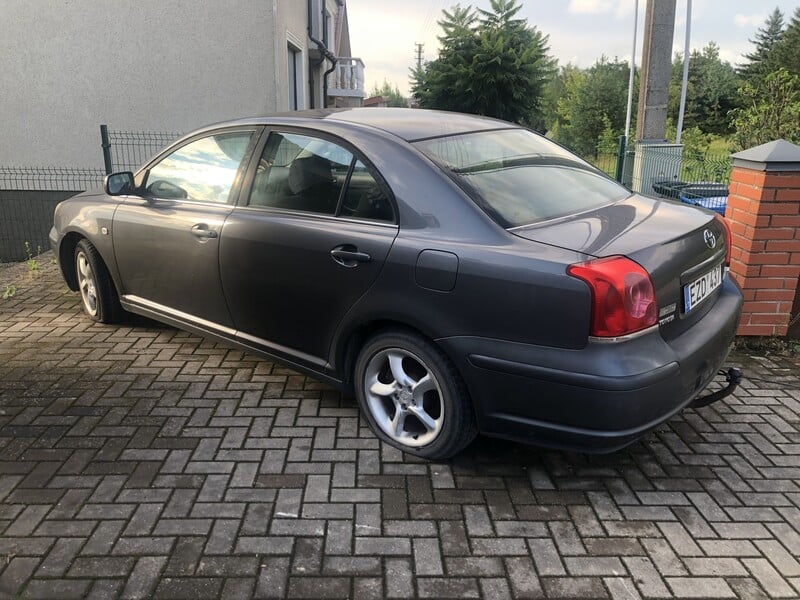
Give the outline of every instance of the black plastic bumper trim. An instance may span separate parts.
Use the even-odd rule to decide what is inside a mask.
[[[557,383],[590,389],[606,391],[629,391],[648,387],[667,379],[678,376],[680,370],[677,362],[672,362],[650,371],[640,374],[621,377],[612,377],[573,372],[512,361],[482,355],[470,354],[469,359],[474,366],[494,371]]]

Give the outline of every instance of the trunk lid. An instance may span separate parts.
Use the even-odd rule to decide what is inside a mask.
[[[687,312],[685,304],[684,288],[720,264],[724,263],[727,245],[725,226],[714,218],[714,213],[673,201],[633,195],[624,200],[581,214],[549,222],[515,228],[511,232],[526,239],[583,253],[593,257],[623,255],[635,261],[648,271],[655,289],[660,327],[665,338],[675,337],[687,329],[711,309],[719,295],[719,288]]]

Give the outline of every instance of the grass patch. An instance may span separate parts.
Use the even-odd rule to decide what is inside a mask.
[[[734,347],[737,351],[745,353],[764,356],[771,355],[775,355],[795,357],[800,356],[800,340],[791,339],[772,336],[740,336],[735,339]]]
[[[26,241],[25,244],[26,253],[27,257],[26,264],[29,272],[39,271],[39,261],[35,258],[29,242]],[[41,254],[42,250],[41,246],[37,246],[37,255]]]

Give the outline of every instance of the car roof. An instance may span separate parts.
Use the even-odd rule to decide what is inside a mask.
[[[293,123],[311,125],[317,120],[331,121],[344,124],[356,124],[382,130],[408,141],[412,141],[471,132],[518,127],[514,124],[491,118],[452,112],[420,109],[372,107],[368,108],[346,108],[297,111],[239,120],[231,124],[251,123],[266,124],[278,122],[285,124]]]

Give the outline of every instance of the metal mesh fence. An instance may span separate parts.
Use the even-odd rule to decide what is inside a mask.
[[[615,176],[617,157],[616,153],[598,153],[597,157],[586,159],[596,167],[611,177]]]
[[[732,159],[730,154],[716,155],[709,153],[703,153],[690,150],[684,152],[680,178],[687,182],[713,182],[726,185],[730,182],[730,178],[732,166]]]
[[[699,196],[705,197],[712,192],[721,196],[726,195],[732,166],[731,154],[708,153],[673,145],[663,148],[654,147],[640,148],[640,156],[637,160],[636,146],[631,144],[625,150],[622,156],[621,181],[624,185],[646,194],[673,198]],[[618,159],[617,153],[600,152],[587,160],[614,178]]]
[[[27,190],[50,191],[81,191],[102,185],[105,174],[104,170],[99,168],[57,167],[0,167],[0,190]]]
[[[53,214],[55,205],[78,192],[72,191],[31,190],[0,190],[0,262],[26,260],[29,251],[35,254],[49,247],[48,233],[53,224]]]
[[[111,169],[115,171],[134,171],[154,155],[170,143],[183,135],[182,133],[172,132],[132,131],[113,131],[107,130],[108,141],[103,140],[104,152],[107,152],[106,157],[110,157]]]

